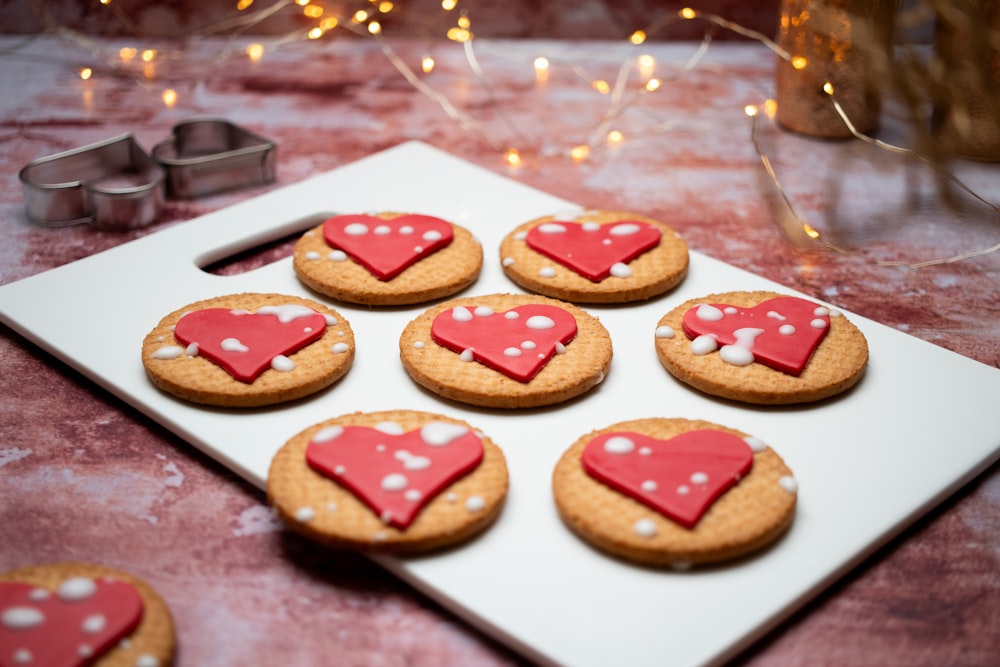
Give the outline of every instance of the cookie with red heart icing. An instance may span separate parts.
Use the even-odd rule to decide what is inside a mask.
[[[270,466],[267,483],[268,499],[284,522],[295,531],[320,542],[339,547],[378,552],[407,553],[423,552],[457,544],[487,529],[500,514],[508,487],[508,472],[502,451],[490,438],[463,421],[437,414],[406,410],[348,414],[313,425],[291,438],[276,454]]]
[[[340,301],[365,305],[384,306],[416,304],[456,294],[476,282],[482,267],[482,247],[478,240],[465,228],[433,216],[413,213],[384,212],[369,214],[349,214],[333,216],[320,225],[306,232],[294,246],[293,267],[300,281],[317,292]]]
[[[686,275],[689,261],[687,244],[672,228],[654,219],[625,212],[595,210],[563,212],[535,219],[520,225],[507,234],[500,245],[500,257],[504,272],[515,283],[532,292],[575,303],[624,303],[648,299],[667,292],[681,282]]]
[[[309,299],[279,294],[242,293],[211,298],[188,305],[165,316],[146,336],[142,345],[142,361],[149,378],[159,388],[181,398],[197,403],[226,407],[254,407],[280,403],[308,396],[331,385],[347,373],[353,362],[355,351],[354,335],[349,322],[333,309]]]
[[[756,552],[777,540],[793,523],[799,486],[789,468],[768,445],[742,431],[701,420],[673,418],[648,418],[616,423],[584,435],[565,451],[552,473],[554,501],[562,520],[575,534],[602,551],[626,560],[653,566],[685,569],[692,566],[731,560]]]
[[[123,571],[93,563],[68,562],[24,567],[0,573],[0,665],[23,665],[119,667],[166,667],[173,662],[176,641],[174,625],[168,607],[152,587],[141,579]]]
[[[455,299],[431,308],[407,324],[400,338],[400,358],[407,373],[421,386],[445,398],[473,405],[498,408],[522,408],[556,404],[584,394],[602,382],[611,365],[613,344],[607,331],[598,319],[573,304],[535,295],[492,294]]]
[[[709,394],[747,403],[776,405],[813,402],[839,394],[854,386],[862,377],[867,366],[869,351],[864,334],[840,312],[809,299],[766,291],[717,293],[687,301],[670,311],[659,320],[654,336],[656,352],[663,366],[680,381]]]

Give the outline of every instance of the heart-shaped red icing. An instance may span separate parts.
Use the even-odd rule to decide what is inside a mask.
[[[688,528],[693,528],[714,501],[735,484],[752,468],[753,452],[743,439],[723,431],[705,429],[686,432],[665,441],[634,432],[616,432],[599,435],[586,444],[582,456],[582,464],[587,473],[607,485],[655,510],[670,519]]]
[[[432,422],[419,429],[407,432],[396,432],[394,423],[378,428],[362,426],[334,426],[320,431],[309,444],[306,451],[306,459],[309,466],[348,489],[378,515],[386,523],[403,530],[410,525],[424,506],[443,489],[478,466],[483,457],[483,446],[479,437],[466,426],[449,422]]]
[[[325,241],[332,247],[341,250],[365,268],[380,281],[389,281],[414,263],[449,245],[453,238],[452,226],[445,221],[431,216],[412,214],[407,214],[391,219],[383,219],[367,215],[345,215],[332,217],[324,223],[323,230]]]
[[[708,336],[714,338],[724,360],[735,365],[746,365],[755,361],[788,374],[797,376],[802,372],[814,352],[829,330],[830,324],[830,313],[828,309],[810,301],[795,297],[776,297],[752,307],[739,307],[726,304],[702,304],[687,311],[683,317],[683,329],[690,339]],[[715,350],[710,345],[695,353],[706,353]]]
[[[185,346],[196,345],[199,354],[224,369],[236,380],[251,384],[265,369],[289,370],[295,366],[286,357],[323,336],[327,325],[326,317],[305,306],[288,304],[261,307],[255,313],[221,308],[213,308],[191,311],[179,319],[174,330],[174,337]]]
[[[461,355],[468,361],[476,361],[523,383],[528,382],[577,335],[576,318],[565,309],[547,304],[527,304],[500,313],[486,307],[460,306],[448,309],[437,315],[432,323],[431,332],[433,341]]]
[[[615,265],[626,264],[648,250],[658,245],[661,237],[661,231],[653,225],[639,221],[629,220],[605,224],[558,221],[546,222],[531,228],[526,235],[526,242],[529,247],[560,263],[593,282],[599,282],[608,277]]]
[[[66,579],[55,592],[21,582],[0,582],[0,666],[43,665],[50,667],[67,667],[89,665],[133,631],[142,619],[144,602],[132,584],[112,579],[80,578]]]

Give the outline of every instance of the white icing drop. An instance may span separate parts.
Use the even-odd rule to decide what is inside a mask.
[[[336,354],[340,354],[350,351],[350,347],[347,343],[339,342],[332,345],[331,351]]]
[[[416,349],[422,349],[425,347],[425,343],[422,341],[415,341],[412,346]]]
[[[45,622],[45,616],[41,611],[32,607],[18,607],[16,606],[5,609],[0,620],[3,627],[12,630],[20,630],[38,626]]]
[[[41,588],[34,588],[29,595],[29,599],[36,601],[40,601],[48,599],[51,596],[48,590]]]
[[[541,277],[548,278],[552,278],[556,276],[556,272],[554,268],[550,267],[545,267],[539,270],[539,274]]]
[[[518,241],[524,241],[526,237],[527,233],[528,232],[522,231],[520,232],[519,232],[514,235],[514,239]]]
[[[676,493],[680,495],[685,495],[689,493],[691,489],[687,486],[685,485],[681,485],[676,488]]]
[[[27,649],[18,649],[14,654],[14,660],[15,664],[30,664],[33,662],[34,658],[33,654]]]
[[[318,314],[317,312],[308,307],[296,304],[284,304],[280,305],[270,305],[261,307],[257,311],[257,315],[276,315],[281,323],[288,323],[297,319]]]
[[[614,236],[627,236],[637,234],[642,229],[639,224],[631,223],[621,224],[612,227],[609,231],[609,235]]]
[[[815,318],[810,323],[811,328],[822,329],[827,326],[827,321],[820,318]]]
[[[695,314],[697,318],[706,321],[719,321],[723,319],[724,313],[717,307],[707,304],[702,304],[698,306]]]
[[[154,656],[149,654],[143,654],[138,657],[135,664],[135,667],[160,667],[160,663],[158,659]]]
[[[604,444],[604,449],[607,453],[614,454],[626,454],[632,452],[635,446],[634,441],[626,436],[614,436],[607,439]]]
[[[641,485],[642,490],[650,493],[656,491],[658,487],[657,483],[653,480],[644,480]]]
[[[319,260],[321,257],[320,253],[316,251],[308,251],[305,255],[305,259],[311,261]]]
[[[378,224],[373,230],[373,234],[383,236],[391,234],[391,229],[388,225],[382,224]]]
[[[295,367],[295,363],[287,357],[283,355],[276,355],[271,361],[271,368],[279,372],[291,372]]]
[[[690,348],[692,353],[699,356],[711,353],[718,349],[718,342],[714,335],[710,334],[705,334],[697,337],[691,341]]]
[[[315,518],[315,511],[310,507],[303,507],[298,509],[295,513],[295,519],[300,522],[308,522]]]
[[[558,341],[557,341],[555,345],[555,353],[557,354],[561,354],[565,353],[566,349],[564,344]]]
[[[347,260],[348,258],[347,254],[343,251],[338,249],[334,249],[327,255],[327,259],[331,261],[342,262]]]
[[[770,318],[780,320],[778,321],[783,321],[787,319],[786,317],[777,312],[772,310],[767,312],[766,316]]]
[[[779,327],[779,333],[783,335],[789,336],[795,334],[796,330],[794,326],[790,324],[786,324]]]
[[[346,467],[343,465],[337,465],[334,469],[334,473],[339,476],[345,475],[346,471]]]
[[[739,312],[737,308],[733,306],[728,306],[722,311],[727,315],[734,315],[738,313]]]
[[[351,223],[344,227],[344,233],[350,236],[361,236],[367,234],[369,230],[368,226],[363,223]]]
[[[381,488],[386,491],[400,491],[406,488],[408,484],[408,480],[405,475],[398,473],[391,473],[382,478],[381,484]]]
[[[464,425],[438,421],[429,423],[425,425],[421,428],[421,438],[426,444],[437,447],[446,445],[463,436],[469,432],[469,428]]]
[[[627,278],[633,275],[632,271],[626,264],[619,262],[612,265],[610,272],[611,275],[620,278]]]
[[[312,438],[312,442],[317,443],[325,443],[335,439],[344,433],[343,426],[335,425],[326,427],[317,432]]]
[[[529,340],[521,341],[520,347],[525,350],[533,350],[537,348],[537,344],[533,341]]]
[[[764,329],[746,327],[737,329],[733,333],[736,339],[735,344],[723,346],[720,351],[720,357],[728,363],[738,366],[745,366],[753,363],[754,359],[752,352],[754,342],[758,336],[764,333]]]
[[[525,324],[526,327],[533,330],[547,330],[555,327],[555,321],[546,316],[537,315],[535,316],[529,317]]]
[[[422,496],[421,492],[416,489],[408,489],[404,494],[405,499],[411,502],[416,502],[420,500]]]
[[[582,211],[574,210],[563,210],[555,213],[552,217],[554,220],[567,221],[576,221],[583,213]]]
[[[460,355],[460,360],[468,362],[472,362],[474,359],[473,348],[466,348]]]
[[[675,336],[675,332],[673,328],[665,325],[657,327],[654,334],[655,338],[662,339],[673,339]]]
[[[691,475],[690,479],[691,483],[696,484],[702,485],[708,483],[708,476],[703,472],[696,472]]]
[[[179,346],[166,346],[160,348],[153,352],[151,356],[155,359],[168,360],[178,358],[184,353],[184,349]]]
[[[474,313],[475,317],[488,317],[494,315],[494,310],[487,306],[479,306],[475,308]]]
[[[633,532],[638,536],[647,538],[655,536],[657,532],[655,523],[651,520],[646,518],[636,521],[633,527]]]
[[[516,311],[510,310],[512,311],[508,311],[504,314],[505,319],[511,320],[515,320],[520,318],[520,314]]]
[[[829,316],[831,315],[831,311],[825,307],[819,306],[814,309],[813,314],[818,317]]]
[[[57,591],[57,595],[60,599],[68,601],[79,601],[90,597],[96,592],[97,588],[96,583],[91,579],[83,577],[74,577],[66,580],[60,585]]]
[[[506,347],[503,352],[504,356],[509,357],[518,357],[522,356],[522,352],[520,348],[514,347]]]
[[[485,507],[485,502],[483,498],[474,494],[468,498],[465,503],[466,509],[471,512],[475,512],[482,511]]]
[[[514,258],[510,257],[506,257],[502,259],[502,264],[505,268],[506,267],[512,266],[515,262]]]
[[[408,225],[403,225],[398,229],[399,234],[404,235],[408,235],[413,234],[415,230],[412,226]],[[440,239],[440,234],[439,237]]]
[[[797,493],[798,487],[797,480],[790,476],[782,476],[778,481],[779,485],[787,492],[793,494]]]
[[[198,344],[195,342],[191,342],[185,350],[185,354],[191,357],[195,357],[199,355],[200,350]]]
[[[652,449],[644,446],[644,447],[639,448],[638,453],[643,456],[650,456],[652,453]]]
[[[455,321],[464,322],[472,321],[473,317],[472,312],[468,308],[459,306],[452,309],[452,317]]]
[[[445,500],[451,503],[453,503],[457,501],[458,500],[458,496],[454,492],[450,492],[445,495]]]
[[[374,426],[375,429],[383,433],[393,435],[402,435],[405,431],[403,427],[399,423],[391,421],[383,421]]]
[[[431,460],[426,457],[413,454],[406,450],[399,450],[394,454],[394,458],[402,462],[405,470],[421,470],[428,469],[431,465]]]
[[[565,226],[558,223],[550,222],[541,224],[537,228],[540,233],[547,234],[564,234],[567,230]]]
[[[101,632],[107,626],[107,620],[105,616],[101,614],[94,614],[84,619],[81,626],[84,633],[89,634],[95,634]]]
[[[599,223],[591,221],[582,223],[581,229],[586,232],[595,232],[600,230],[601,226]]]
[[[334,326],[338,324],[338,320],[332,315],[327,314],[323,316],[328,327],[329,326]]]
[[[753,452],[762,452],[767,449],[767,445],[761,440],[752,436],[748,436],[743,439],[747,444]]]
[[[248,352],[249,348],[238,339],[230,337],[224,339],[220,342],[220,346],[224,351],[233,352]]]

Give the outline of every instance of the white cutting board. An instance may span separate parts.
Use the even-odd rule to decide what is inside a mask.
[[[539,662],[581,666],[699,665],[722,661],[758,637],[1000,456],[1000,371],[847,312],[869,339],[872,361],[863,382],[845,396],[812,406],[764,409],[707,398],[672,380],[656,359],[652,334],[660,316],[682,301],[714,292],[753,289],[796,292],[694,252],[687,280],[669,295],[640,305],[588,308],[611,332],[615,355],[609,378],[591,394],[559,407],[513,412],[468,408],[439,399],[414,385],[399,364],[397,337],[423,307],[380,310],[332,304],[350,321],[358,340],[354,368],[333,389],[291,405],[245,413],[192,406],[160,393],[146,380],[139,353],[142,338],[164,315],[191,302],[224,293],[262,291],[313,296],[294,277],[290,257],[238,277],[209,275],[197,267],[316,224],[330,213],[393,210],[434,214],[469,228],[484,243],[485,271],[466,295],[520,291],[502,275],[497,247],[508,230],[525,220],[577,206],[493,174],[420,143],[409,142],[360,161],[28,279],[0,287],[0,317],[4,323],[263,489],[271,457],[287,438],[315,422],[347,412],[405,408],[450,414],[479,427],[505,450],[511,473],[510,498],[499,521],[480,539],[447,553],[414,559],[378,558],[379,563],[491,634]],[[579,435],[619,420],[657,416],[699,418],[745,430],[772,445],[792,468],[800,486],[797,519],[788,535],[769,551],[734,565],[687,572],[657,571],[627,565],[597,553],[573,537],[559,521],[551,499],[550,474],[558,457]]]

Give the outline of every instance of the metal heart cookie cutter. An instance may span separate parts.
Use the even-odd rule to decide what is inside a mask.
[[[193,198],[228,190],[273,182],[275,178],[275,144],[222,119],[207,118],[187,120],[173,127],[173,137],[156,145],[151,156],[142,149],[131,133],[33,161],[19,171],[28,219],[41,226],[64,226],[86,223],[103,230],[122,231],[146,226],[158,220],[165,198]]]

